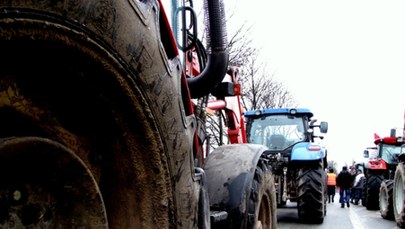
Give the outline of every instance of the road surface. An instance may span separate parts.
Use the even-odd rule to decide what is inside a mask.
[[[355,205],[351,204],[349,208],[341,208],[340,204],[335,201],[334,203],[327,204],[327,214],[324,220],[323,224],[303,224],[299,222],[297,212],[296,204],[288,202],[287,206],[282,208],[277,208],[277,216],[278,220],[277,227],[279,229],[342,229],[366,229],[370,228],[379,229],[394,229],[398,228],[395,222],[381,218],[379,210],[373,211],[368,210],[360,204],[361,205]]]

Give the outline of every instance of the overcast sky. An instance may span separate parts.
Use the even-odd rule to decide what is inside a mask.
[[[329,131],[323,142],[329,153],[328,158],[339,162],[339,168],[345,163],[351,164],[352,160],[362,160],[362,153],[365,147],[373,146],[373,133],[383,136],[389,135],[390,128],[404,126],[405,93],[405,1],[377,0],[341,0],[337,1],[319,0],[235,0],[235,2],[226,0],[224,4],[235,4],[237,20],[245,21],[253,26],[252,34],[257,45],[261,50],[261,59],[271,67],[269,74],[282,82],[293,95],[299,106],[311,109],[318,119],[329,123]],[[229,24],[230,30],[235,25]]]

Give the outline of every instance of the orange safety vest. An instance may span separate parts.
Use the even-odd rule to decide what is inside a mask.
[[[337,175],[334,173],[327,173],[327,185],[330,186],[336,186],[336,179]]]

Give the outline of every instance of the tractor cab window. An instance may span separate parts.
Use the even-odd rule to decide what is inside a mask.
[[[364,151],[367,152],[367,156],[365,153],[365,157],[371,159],[375,159],[379,158],[379,153],[377,149],[378,148],[370,148]]]
[[[303,118],[299,117],[290,116],[284,115],[273,115],[254,119],[253,121],[248,135],[249,137],[248,141],[252,143],[262,144],[267,146],[271,149],[284,149],[292,145],[305,139],[305,133],[304,122]]]
[[[381,153],[381,158],[388,163],[395,163],[397,160],[398,156],[401,152],[401,147],[399,146],[383,144],[379,145]]]

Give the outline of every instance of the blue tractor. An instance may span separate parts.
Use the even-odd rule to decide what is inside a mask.
[[[286,205],[288,200],[291,202],[297,202],[298,216],[301,221],[312,223],[322,223],[326,212],[327,189],[326,184],[327,179],[325,170],[327,167],[327,150],[319,144],[316,138],[323,139],[323,136],[315,134],[314,129],[319,128],[319,133],[326,133],[328,128],[328,122],[320,122],[320,124],[315,124],[317,120],[312,118],[313,114],[309,109],[301,108],[279,108],[277,109],[268,109],[249,111],[245,112],[247,139],[248,142],[264,145],[268,147],[266,154],[269,160],[273,170],[274,180],[276,185],[277,203],[278,207]]]

